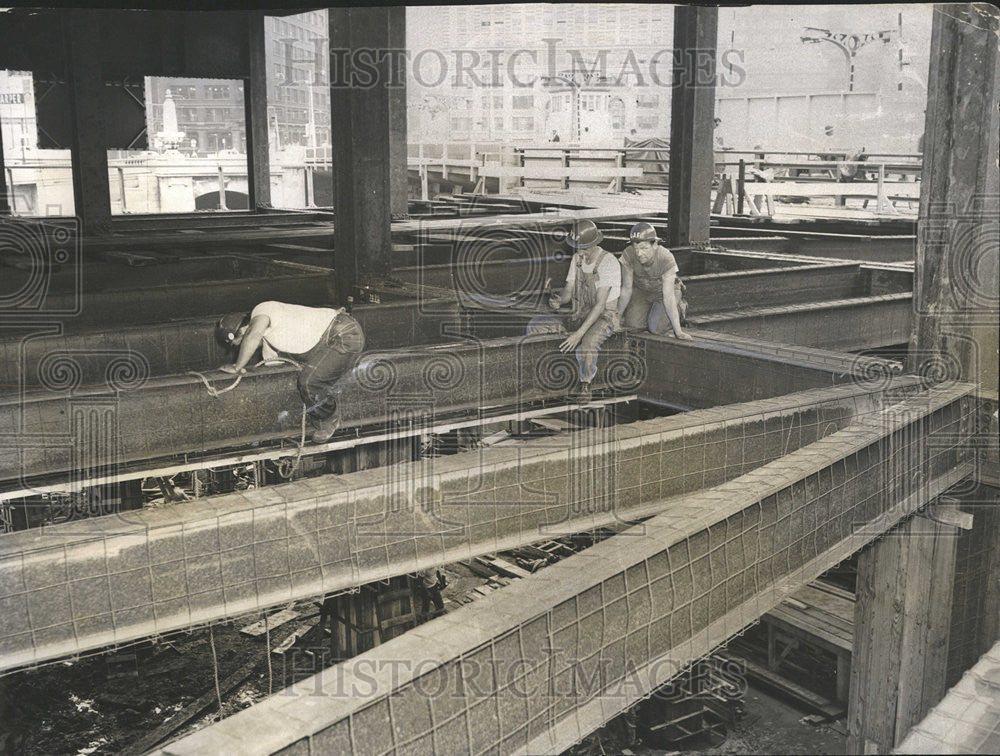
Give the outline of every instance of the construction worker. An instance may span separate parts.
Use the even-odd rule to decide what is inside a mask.
[[[441,570],[422,569],[415,574],[416,599],[420,601],[421,607],[419,612],[415,612],[418,616],[418,623],[445,614],[441,590],[446,586],[446,580]],[[429,611],[432,603],[434,607],[434,612]]]
[[[681,323],[679,284],[677,277],[678,266],[672,254],[667,248],[660,246],[655,229],[649,223],[641,222],[634,225],[630,231],[630,244],[623,252],[620,260],[622,271],[621,294],[618,303],[618,310],[624,329],[647,329],[654,334],[666,335],[665,318],[669,323],[675,336],[680,339],[691,340],[691,336],[682,330]]]
[[[527,334],[554,333],[570,333],[559,347],[564,354],[574,350],[578,361],[580,385],[574,396],[583,403],[591,399],[591,383],[596,375],[598,350],[611,334],[619,328],[618,303],[621,287],[621,270],[617,259],[601,247],[604,236],[591,220],[576,221],[565,242],[576,251],[572,258],[566,284],[561,293],[550,297],[549,306],[557,311],[565,304],[572,303],[572,310],[565,315],[539,315],[528,323]]]
[[[244,373],[259,348],[264,361],[288,357],[302,366],[296,384],[314,430],[312,440],[318,443],[327,442],[340,424],[332,391],[337,379],[352,367],[365,344],[364,332],[358,322],[341,308],[337,309],[304,306],[273,301],[259,303],[248,315],[235,314],[223,316],[218,323],[217,333],[224,345],[238,347],[236,362],[220,367],[226,373]]]

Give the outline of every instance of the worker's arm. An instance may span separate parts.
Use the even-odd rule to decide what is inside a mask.
[[[579,328],[567,337],[560,345],[560,351],[565,353],[574,350],[579,344],[583,337],[591,326],[597,321],[604,311],[611,288],[610,286],[605,286],[597,289],[597,295],[596,302]]]
[[[621,318],[630,301],[633,291],[633,270],[627,265],[623,261],[621,265],[622,271],[622,278],[621,291],[618,303],[618,313]]]
[[[676,270],[672,270],[662,276],[662,293],[664,308],[669,321],[674,333],[677,338],[687,340],[692,340],[691,336],[682,330],[680,323],[680,319],[678,307],[675,294]]]
[[[550,297],[549,304],[553,310],[558,310],[563,305],[569,302],[572,296],[572,288],[567,281],[567,283],[559,294],[554,294]]]
[[[258,315],[251,320],[247,331],[242,338],[237,359],[234,364],[222,366],[220,370],[229,373],[236,373],[243,372],[262,343],[264,333],[271,323],[267,315]]]

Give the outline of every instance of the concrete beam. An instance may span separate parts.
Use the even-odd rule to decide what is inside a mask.
[[[655,514],[664,500],[728,481],[856,423],[881,419],[886,390],[847,386],[781,397],[770,401],[731,406],[532,441],[520,448],[489,449],[336,476],[306,479],[279,486],[0,535],[0,669],[14,668],[228,617],[518,545]],[[902,380],[896,396],[913,395],[918,389],[913,380]]]
[[[716,50],[718,31],[718,8],[706,6],[680,6],[675,6],[673,48],[675,57],[672,79],[668,213],[668,246],[686,246],[694,242],[709,241],[711,190],[714,167],[713,151],[716,62]]]
[[[1000,710],[997,705],[996,671],[1000,666],[1000,642],[991,647],[964,675],[937,706],[909,732],[893,753],[898,754],[988,754],[1000,751]]]
[[[299,753],[418,751],[428,753],[560,753],[738,633],[798,589],[895,524],[970,471],[964,444],[969,439],[969,385],[921,394],[720,486],[666,502],[659,515],[467,606],[425,624],[360,656],[325,670],[256,705],[159,750],[172,756],[226,752],[268,754],[292,747]],[[919,478],[896,474],[899,468],[923,472]]]

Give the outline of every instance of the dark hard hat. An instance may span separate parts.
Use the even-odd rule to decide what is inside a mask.
[[[248,319],[247,315],[243,313],[236,313],[222,316],[217,325],[216,333],[217,337],[223,344],[228,345],[235,339],[237,331],[243,326]]]
[[[577,249],[585,249],[600,244],[603,239],[603,235],[592,220],[582,220],[575,223],[565,242],[570,246]]]
[[[641,222],[634,225],[631,229],[629,234],[632,241],[657,241],[657,234],[653,226],[647,222]]]

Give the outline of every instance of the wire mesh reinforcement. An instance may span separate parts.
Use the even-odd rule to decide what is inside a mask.
[[[972,418],[971,386],[921,393],[731,481],[671,501],[658,516],[351,660],[325,670],[228,719],[161,749],[164,754],[233,752],[274,753],[293,745],[297,753],[558,753],[658,687],[779,603],[796,589],[886,531],[973,470],[967,447]]]

